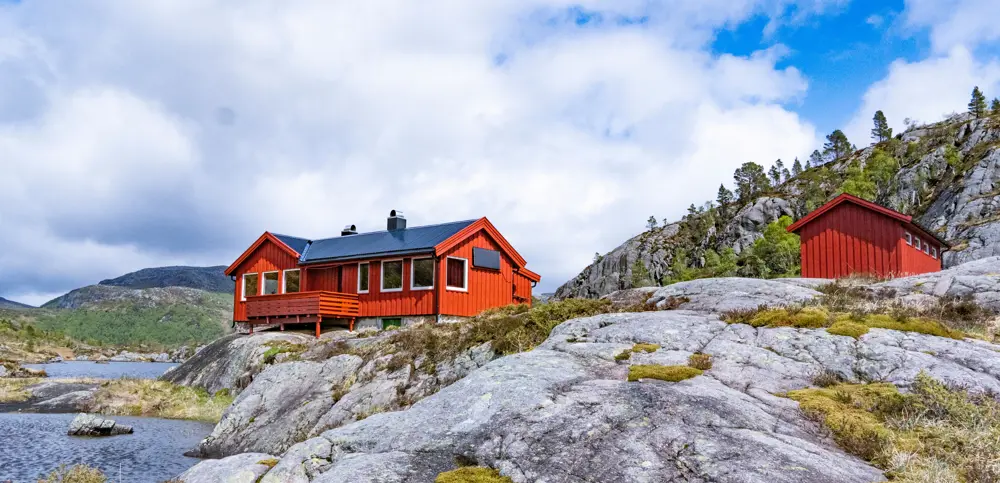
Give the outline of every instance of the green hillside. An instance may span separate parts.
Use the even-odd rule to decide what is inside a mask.
[[[187,344],[206,343],[228,333],[231,319],[232,295],[189,289],[170,288],[131,290],[133,297],[121,297],[72,309],[39,309],[32,314],[33,322],[40,329],[61,332],[73,338],[97,344],[128,345],[141,344],[172,347]],[[148,291],[183,291],[183,297],[159,297],[152,303]]]

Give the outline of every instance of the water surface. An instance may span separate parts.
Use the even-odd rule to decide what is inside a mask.
[[[108,379],[115,379],[123,377],[149,379],[155,379],[162,375],[169,369],[179,364],[173,363],[129,362],[112,362],[99,364],[95,362],[85,361],[71,361],[67,362],[38,364],[26,364],[22,366],[34,369],[44,369],[50,378],[71,378],[84,377]]]
[[[108,477],[109,482],[119,482],[119,469],[122,483],[155,483],[173,478],[197,463],[199,459],[182,456],[184,452],[193,448],[212,431],[213,425],[199,422],[150,418],[115,416],[114,421],[134,426],[135,434],[100,438],[70,437],[66,433],[74,414],[0,413],[0,481],[28,482],[34,483],[40,475],[46,474],[62,464],[70,465],[84,463],[100,468]]]

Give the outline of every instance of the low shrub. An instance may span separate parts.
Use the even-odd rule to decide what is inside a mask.
[[[435,483],[514,483],[509,477],[501,476],[497,470],[491,468],[470,466],[460,468],[439,474],[435,479]]]
[[[704,371],[712,368],[713,362],[712,356],[710,354],[698,353],[694,353],[689,357],[688,364],[690,367]]]
[[[677,382],[698,376],[703,374],[703,370],[688,366],[639,365],[633,365],[629,367],[628,381],[633,382],[642,379],[653,379],[671,382]]]
[[[632,352],[641,352],[652,353],[659,349],[660,349],[660,345],[656,344],[642,343],[635,343],[632,349]]]
[[[825,371],[816,375],[812,380],[812,384],[818,387],[824,388],[843,383],[845,381],[838,374],[831,371]]]
[[[901,320],[885,315],[869,315],[864,320],[864,324],[870,327],[912,332],[950,338],[960,340],[964,339],[964,334],[960,331],[952,329],[939,321],[923,318],[909,318]]]
[[[280,460],[273,458],[268,458],[270,459],[265,459],[257,462],[257,464],[266,466],[270,468],[272,468],[278,464]]]
[[[108,480],[103,473],[98,469],[84,464],[80,464],[69,467],[62,465],[43,479],[38,480],[38,483],[104,483]]]

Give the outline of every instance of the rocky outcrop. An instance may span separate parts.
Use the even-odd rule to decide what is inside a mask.
[[[241,392],[265,366],[265,354],[276,344],[310,345],[315,343],[315,338],[301,334],[286,332],[261,332],[249,337],[237,334],[222,337],[201,349],[182,364],[169,371],[160,378],[163,380],[185,386],[202,388],[213,394],[223,389],[228,390],[235,394]]]
[[[880,470],[843,452],[814,420],[807,419],[783,393],[812,386],[815,377],[833,375],[847,382],[886,381],[906,391],[922,372],[948,385],[983,394],[1000,394],[1000,346],[975,339],[958,340],[916,333],[873,328],[858,338],[830,334],[827,330],[728,324],[719,319],[722,311],[809,302],[822,295],[814,289],[830,281],[799,279],[766,280],[731,278],[683,282],[666,287],[627,290],[608,297],[627,306],[641,300],[681,309],[607,314],[567,321],[554,329],[546,341],[532,351],[494,359],[465,354],[437,371],[454,373],[451,379],[440,382],[406,368],[389,370],[375,358],[367,360],[353,355],[337,355],[325,360],[290,362],[270,366],[242,393],[204,445],[223,457],[231,450],[281,454],[261,482],[337,482],[341,481],[430,482],[459,463],[495,467],[515,482],[646,481],[699,481],[704,483],[867,482],[884,480]],[[904,300],[986,294],[1000,291],[999,256],[930,274],[871,285],[868,290]],[[701,375],[679,382],[652,380],[627,381],[630,365],[685,365],[694,353],[711,355],[712,365]],[[393,393],[423,397],[411,404],[373,410]],[[631,350],[635,344],[646,344],[652,352]],[[258,437],[265,442],[259,446],[247,441]]]
[[[994,119],[976,120],[965,113],[938,123],[908,130],[899,139],[876,146],[895,157],[900,166],[892,184],[879,193],[878,202],[898,211],[913,215],[917,222],[949,241],[953,248],[943,254],[944,265],[948,267],[974,260],[1000,255],[1000,124]],[[643,233],[603,256],[557,290],[556,298],[580,297],[595,298],[633,287],[631,274],[635,261],[640,261],[651,275],[646,283],[656,285],[671,274],[670,266],[678,249],[692,255],[709,248],[719,252],[730,247],[738,254],[759,239],[766,224],[784,215],[800,217],[813,208],[805,203],[805,193],[810,183],[830,198],[839,192],[849,168],[854,162],[863,168],[877,147],[873,145],[842,159],[824,164],[824,176],[794,177],[772,188],[773,193],[732,209],[736,213],[730,220],[719,221],[720,213],[714,212],[708,228],[691,239],[690,232],[684,237],[678,237],[680,222]],[[693,258],[693,266],[701,266],[703,260]]]
[[[343,425],[379,412],[397,410],[432,394],[493,359],[495,355],[488,344],[461,353],[454,359],[436,364],[432,373],[415,369],[410,363],[394,368],[390,365],[394,348],[386,346],[384,354],[377,354],[366,360],[354,355],[338,355],[325,360],[289,362],[270,366],[253,378],[253,382],[239,395],[210,435],[191,454],[203,457],[218,457],[246,451],[274,453],[281,453],[299,441],[319,435],[325,430]],[[307,351],[302,357],[318,356],[321,352],[317,346],[315,353]],[[370,343],[367,338],[359,341]]]
[[[128,434],[133,434],[133,429],[131,426],[120,424],[113,420],[103,418],[99,416],[81,413],[76,416],[72,421],[68,431],[68,435],[73,436],[110,436]]]
[[[377,471],[384,481],[432,481],[435,474],[454,468],[455,459],[496,467],[516,482],[624,481],[785,482],[866,482],[882,480],[880,471],[840,451],[813,422],[803,418],[794,402],[774,394],[809,386],[816,375],[830,371],[849,381],[884,380],[907,388],[921,370],[942,381],[981,392],[1000,392],[1000,347],[980,341],[962,341],[874,328],[858,340],[829,334],[823,329],[765,328],[725,324],[714,313],[682,311],[612,314],[570,321],[559,326],[539,349],[495,360],[406,410],[380,414],[330,430],[308,441],[310,450],[288,451],[275,468],[315,481],[354,481],[341,477]],[[626,382],[629,364],[684,364],[694,351],[713,355],[714,366],[703,375],[677,383],[649,380]],[[636,343],[657,344],[658,350],[633,354],[629,360],[617,361],[615,356]]]

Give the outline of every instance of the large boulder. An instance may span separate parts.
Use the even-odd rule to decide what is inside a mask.
[[[68,431],[68,435],[75,436],[110,436],[126,434],[133,434],[133,429],[131,426],[120,424],[113,420],[103,418],[99,416],[81,413],[72,420]]]
[[[922,299],[933,304],[938,298],[945,297],[972,298],[981,305],[1000,312],[1000,257],[989,257],[959,265],[942,271],[891,280],[873,286],[874,289],[888,288],[894,290],[899,297],[908,297],[913,301],[918,302]]]
[[[250,336],[234,334],[220,338],[197,352],[180,365],[165,373],[160,379],[176,384],[193,387],[200,387],[213,394],[224,389],[236,394],[243,390],[250,382],[265,366],[265,354],[276,344],[296,344],[309,345],[315,343],[315,338],[302,334],[286,332],[261,332]]]

